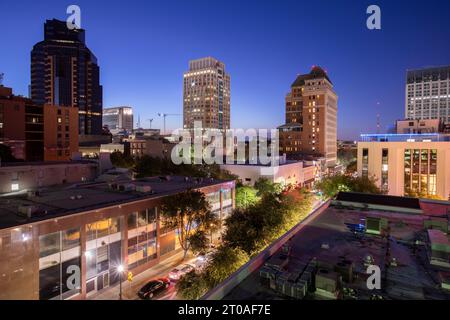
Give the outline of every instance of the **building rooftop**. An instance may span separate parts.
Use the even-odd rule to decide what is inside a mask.
[[[65,165],[86,164],[96,164],[96,162],[95,161],[85,160],[73,160],[71,161],[38,161],[30,162],[26,161],[8,162],[1,162],[0,169],[0,171],[2,167],[6,167],[10,168],[14,167],[33,166],[46,166],[61,165]]]
[[[86,183],[48,188],[40,190],[38,194],[19,194],[0,197],[0,229],[17,226],[23,224],[60,217],[89,210],[93,210],[108,206],[123,204],[137,200],[153,198],[175,194],[191,188],[197,188],[215,185],[222,183],[229,183],[231,187],[235,182],[215,179],[170,176],[156,177],[135,180],[125,180],[106,183]],[[36,209],[36,213],[30,218],[25,214],[19,213],[19,208],[28,208]]]
[[[385,299],[450,299],[450,292],[440,289],[439,276],[440,270],[429,265],[427,253],[427,233],[424,228],[424,221],[431,218],[425,215],[377,210],[361,210],[351,207],[331,205],[318,216],[299,231],[287,242],[290,252],[286,255],[286,247],[280,249],[265,261],[263,265],[255,270],[226,295],[223,299],[244,300],[260,299],[266,300],[295,299],[289,293],[294,291],[297,299],[319,300],[326,299],[349,299],[368,300],[375,294]],[[366,282],[368,261],[381,268],[381,290],[368,290]],[[387,239],[384,236],[365,232],[369,222],[386,220],[389,232]],[[272,274],[275,280],[269,284],[267,275],[274,266],[278,266]],[[304,285],[308,288],[297,296],[299,287]],[[416,239],[423,244],[415,246]],[[439,231],[442,238],[446,238],[445,234]],[[311,272],[315,275],[311,279]]]
[[[386,195],[371,194],[367,193],[344,192],[340,192],[336,197],[336,201],[344,201],[362,203],[380,205],[405,208],[416,209],[421,210],[420,202],[418,198],[403,197]]]
[[[310,73],[297,76],[296,80],[292,83],[291,87],[295,87],[302,86],[305,84],[305,80],[318,79],[324,78],[328,80],[331,84],[332,83],[327,74],[321,67],[317,66],[313,66],[313,67],[310,72]]]
[[[361,134],[360,136],[362,142],[450,142],[450,134],[428,133],[419,133],[397,134],[391,134],[385,133],[387,134]]]

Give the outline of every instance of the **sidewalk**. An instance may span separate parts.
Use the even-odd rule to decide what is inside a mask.
[[[133,281],[131,283],[127,281],[122,281],[122,300],[134,300],[138,299],[137,294],[138,290],[148,281],[155,278],[166,277],[171,270],[182,262],[184,252],[182,251],[164,261],[133,277]],[[90,300],[119,300],[119,282],[113,286],[105,289],[87,298]],[[191,258],[191,254],[187,256],[186,263]],[[126,275],[122,278],[126,279]]]

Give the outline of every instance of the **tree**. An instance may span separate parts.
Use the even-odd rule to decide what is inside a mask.
[[[376,186],[374,178],[360,177],[355,177],[339,174],[337,174],[332,176],[324,178],[316,184],[316,188],[320,190],[327,197],[333,197],[339,192],[357,192],[379,194],[381,193],[380,189]]]
[[[210,210],[210,205],[202,192],[190,189],[187,191],[165,198],[161,207],[164,227],[177,230],[179,242],[181,247],[184,251],[184,259],[186,256],[188,251],[191,247],[190,239],[194,236],[196,232],[209,230],[211,223],[216,219]],[[198,246],[194,248],[198,251]]]
[[[268,193],[263,196],[260,202],[247,208],[236,209],[225,221],[226,231],[223,238],[225,244],[232,247],[238,247],[251,256],[258,252],[290,229],[310,212],[312,204],[311,197],[309,193],[297,190],[292,191],[277,195],[272,193]]]
[[[112,164],[117,167],[126,168],[130,168],[134,167],[135,163],[134,159],[130,156],[129,155],[125,155],[121,152],[119,151],[115,151],[110,154],[110,159]]]
[[[279,183],[274,183],[269,180],[266,178],[260,178],[255,182],[254,186],[257,191],[258,191],[257,195],[260,196],[265,195],[263,194],[269,193],[278,194],[282,192],[283,188],[281,184]]]
[[[234,248],[227,246],[220,246],[216,252],[214,253],[211,261],[206,267],[205,274],[207,283],[209,288],[213,288],[223,281],[233,273],[237,270],[249,260],[249,256],[240,248]]]
[[[236,208],[246,208],[253,205],[257,203],[260,199],[257,195],[257,191],[255,188],[248,186],[238,186],[236,189],[235,194],[235,198]]]
[[[205,275],[201,273],[196,273],[195,271],[191,271],[180,278],[177,282],[175,287],[178,295],[183,299],[192,300],[196,300],[202,297],[208,290],[208,284]]]
[[[191,251],[195,254],[203,252],[207,246],[209,241],[204,230],[198,230],[192,234],[189,239]]]

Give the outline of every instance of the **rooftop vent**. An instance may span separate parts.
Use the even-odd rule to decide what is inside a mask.
[[[19,206],[18,211],[20,215],[25,216],[28,218],[30,218],[41,215],[47,213],[38,207],[40,206],[32,205],[25,205],[27,204]]]
[[[137,192],[144,193],[148,193],[152,192],[152,190],[151,186],[147,185],[137,185],[135,189]]]

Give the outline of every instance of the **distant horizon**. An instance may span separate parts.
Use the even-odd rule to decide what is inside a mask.
[[[134,1],[126,6],[102,1],[91,3],[83,0],[76,3],[81,7],[82,27],[86,32],[86,44],[98,59],[103,96],[103,107],[132,106],[136,124],[139,114],[144,128],[148,128],[148,119],[153,117],[152,129],[162,128],[162,119],[157,113],[182,113],[182,90],[183,72],[188,70],[189,61],[210,56],[222,61],[231,77],[231,128],[275,128],[285,123],[285,97],[297,75],[308,73],[312,65],[319,65],[327,71],[338,97],[338,140],[357,141],[361,133],[375,133],[377,129],[377,114],[380,114],[381,132],[386,132],[395,125],[395,121],[404,118],[406,71],[450,65],[448,40],[450,3],[446,1],[430,1],[426,4],[378,1],[382,15],[382,30],[368,30],[365,25],[369,2],[345,0],[338,3],[324,0],[311,3],[287,0],[279,2],[249,0],[242,3],[231,1],[222,4],[200,0],[194,2],[174,1],[167,3]],[[43,29],[44,21],[53,19],[67,20],[66,5],[55,0],[41,4],[24,1],[0,4],[0,19],[9,30],[2,35],[5,49],[0,56],[0,73],[5,73],[3,85],[13,89],[14,94],[27,96],[30,82],[30,53],[33,45],[44,39]],[[167,131],[182,127],[182,116],[167,117]],[[418,17],[431,15],[435,18],[431,22]]]

